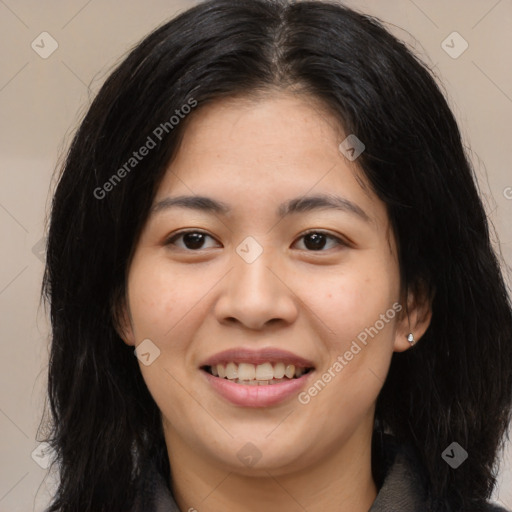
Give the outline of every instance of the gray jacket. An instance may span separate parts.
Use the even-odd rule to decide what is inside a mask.
[[[376,499],[368,512],[431,512],[433,508],[427,489],[425,474],[419,470],[420,466],[412,451],[396,444],[391,436],[385,434],[384,448],[379,457],[378,464],[380,475],[376,484],[379,489]],[[179,509],[163,476],[153,466],[149,466],[141,479],[135,505],[131,512],[186,512]],[[488,503],[486,508],[482,512],[511,512],[499,506]],[[450,512],[450,509],[440,507],[445,512]]]

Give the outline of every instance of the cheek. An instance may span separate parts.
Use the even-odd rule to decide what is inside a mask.
[[[397,301],[399,289],[394,280],[392,271],[388,273],[380,270],[370,275],[356,272],[348,273],[330,281],[326,286],[322,286],[318,294],[309,293],[310,307],[314,312],[320,312],[322,322],[329,330],[328,334],[323,340],[326,354],[325,365],[319,372],[318,379],[326,384],[316,382],[306,392],[315,405],[311,410],[317,416],[329,418],[336,424],[356,425],[368,411],[371,405],[376,399],[384,383],[392,356],[398,305]]]
[[[158,358],[150,365],[139,364],[142,376],[153,398],[165,416],[173,418],[178,423],[181,416],[185,417],[190,396],[179,383],[183,381],[183,374],[187,365],[187,350],[194,331],[198,328],[196,320],[201,314],[201,297],[205,292],[205,288],[194,286],[190,278],[194,276],[190,272],[186,275],[179,273],[160,258],[147,258],[133,261],[129,277],[129,285],[130,307],[137,343],[147,338],[154,342],[160,350]]]
[[[305,283],[300,291],[301,296],[312,312],[316,314],[339,345],[338,349],[342,349],[348,340],[356,339],[357,335],[374,325],[379,320],[381,315],[386,313],[398,299],[399,288],[393,269],[378,268],[375,264],[371,272],[361,268],[330,275]],[[387,321],[384,328],[380,321],[377,327],[385,333],[391,331],[390,326],[395,322]],[[393,311],[391,320],[396,316]],[[310,286],[313,281],[316,286]]]
[[[167,333],[172,332],[178,324],[179,320],[187,315],[197,301],[195,286],[193,282],[184,278],[179,272],[173,271],[166,265],[156,259],[148,259],[141,263],[134,262],[130,275],[129,284],[130,308],[134,324],[138,332],[138,336],[149,337],[153,336],[163,344]]]

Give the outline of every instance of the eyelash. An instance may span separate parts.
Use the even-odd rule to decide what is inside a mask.
[[[334,241],[338,247],[343,246],[349,246],[349,244],[340,238],[321,230],[312,229],[302,234],[297,240],[301,239],[311,234],[319,234],[325,236],[325,237]],[[203,231],[193,229],[195,230],[187,230],[176,233],[170,236],[165,243],[166,246],[175,245],[175,241],[181,237],[188,234],[201,234],[213,239],[215,238]],[[203,249],[198,249],[178,248],[188,252],[198,252]],[[302,249],[308,252],[314,252],[312,253],[323,252],[327,252],[323,248],[317,251],[304,249]]]

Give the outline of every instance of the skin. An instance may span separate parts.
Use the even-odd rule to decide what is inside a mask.
[[[311,98],[281,91],[253,99],[241,98],[217,101],[195,112],[186,129],[183,141],[157,192],[154,204],[173,195],[202,195],[222,201],[232,208],[226,216],[181,208],[164,209],[149,216],[138,242],[128,271],[127,304],[122,335],[127,344],[134,346],[149,338],[160,350],[160,355],[148,366],[139,363],[142,375],[161,412],[172,474],[171,489],[182,512],[194,508],[202,512],[246,510],[330,512],[367,512],[379,492],[371,476],[371,441],[376,400],[386,377],[393,352],[411,348],[405,336],[412,331],[418,341],[428,326],[431,310],[416,297],[408,295],[409,315],[395,315],[306,406],[293,397],[275,406],[258,408],[235,406],[213,391],[199,367],[207,358],[225,349],[275,347],[290,351],[314,362],[316,382],[349,348],[359,333],[371,326],[397,302],[406,308],[401,293],[396,246],[385,206],[371,190],[356,163],[346,159],[337,147],[346,136],[335,120]],[[276,216],[276,206],[290,199],[319,193],[342,195],[366,213],[367,220],[349,211],[325,210],[297,213],[282,219]],[[250,265],[236,253],[237,246],[249,235],[258,241],[264,252]],[[185,228],[208,233],[195,247],[181,237],[166,245],[172,235]],[[250,441],[262,457],[250,468],[236,455]],[[315,228],[340,239],[340,245],[328,237],[319,250],[303,232]]]

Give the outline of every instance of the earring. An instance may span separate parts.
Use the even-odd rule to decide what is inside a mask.
[[[411,346],[413,346],[415,343],[414,337],[413,333],[410,333],[407,335],[407,339]]]

